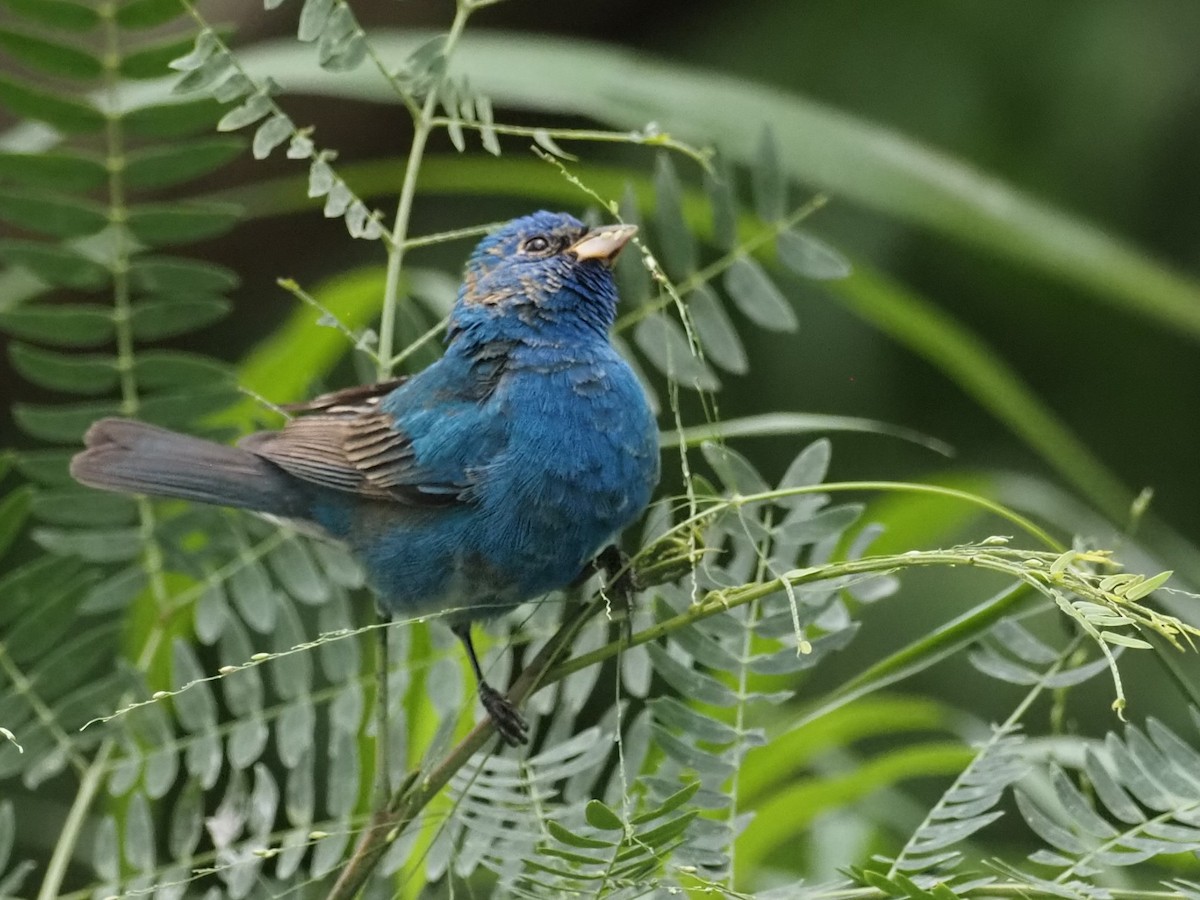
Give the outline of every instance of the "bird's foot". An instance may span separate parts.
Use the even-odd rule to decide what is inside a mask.
[[[492,720],[497,732],[505,743],[514,747],[528,743],[529,726],[511,701],[485,681],[481,681],[478,688],[479,699]]]

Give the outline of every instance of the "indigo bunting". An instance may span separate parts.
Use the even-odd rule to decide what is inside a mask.
[[[618,300],[611,264],[637,229],[628,225],[589,228],[569,215],[542,211],[510,222],[481,241],[470,256],[449,324],[444,356],[413,377],[333,392],[292,409],[298,413],[281,430],[253,433],[230,447],[128,419],[108,418],[93,424],[71,466],[72,475],[84,485],[237,507],[303,523],[347,544],[361,562],[384,613],[410,615],[451,609],[450,622],[469,654],[482,702],[509,744],[524,743],[528,728],[518,711],[483,676],[471,642],[470,623],[567,585],[586,573],[597,554],[644,511],[659,476],[658,436],[654,420],[636,376],[608,340]]]

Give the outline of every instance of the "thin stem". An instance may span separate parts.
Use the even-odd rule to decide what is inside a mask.
[[[96,755],[81,781],[65,822],[37,896],[37,900],[50,900],[59,896],[59,890],[70,862],[76,841],[83,828],[92,803],[105,778],[108,759],[115,745],[113,739],[107,739],[99,747]]]
[[[548,685],[580,670],[602,662],[628,648],[655,641],[691,624],[749,603],[785,589],[785,582],[794,587],[858,574],[886,574],[900,569],[936,565],[956,566],[971,565],[1019,578],[1025,575],[1017,563],[991,555],[952,550],[912,551],[902,554],[864,558],[793,571],[765,582],[746,585],[730,590],[712,590],[682,612],[645,629],[562,663],[547,673],[540,686]]]
[[[380,326],[380,340],[377,361],[377,375],[381,381],[391,376],[396,317],[400,298],[399,293],[406,239],[416,192],[418,176],[426,144],[432,128],[433,113],[436,107],[438,92],[434,86],[426,98],[419,115],[414,122],[414,131],[392,230],[386,270],[383,303]],[[461,35],[471,11],[471,3],[460,1],[446,39],[444,52],[448,57]]]
[[[771,491],[750,495],[739,495],[720,502],[704,510],[693,513],[670,529],[657,543],[672,535],[689,533],[706,519],[726,508],[733,508],[752,503],[776,501],[788,496],[815,493],[856,491],[883,491],[925,494],[955,499],[978,506],[1016,525],[1055,552],[1062,552],[1067,548],[1036,524],[1013,510],[979,495],[942,486],[903,482],[863,481],[859,482],[832,482]],[[635,562],[646,557],[654,545],[643,548],[634,558]]]
[[[557,154],[562,151],[542,143],[545,139],[554,140],[619,143],[659,147],[677,152],[694,160],[707,171],[711,168],[711,152],[694,147],[660,132],[616,131],[593,129],[556,129],[538,128],[469,121],[460,118],[437,117],[431,120],[431,125],[445,127],[452,126],[480,131],[488,131],[509,136],[530,137],[546,149]]]

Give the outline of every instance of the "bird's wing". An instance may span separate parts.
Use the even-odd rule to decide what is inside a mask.
[[[300,414],[326,411],[334,407],[344,407],[377,401],[408,381],[408,376],[401,376],[386,381],[349,387],[321,394],[307,401],[290,404],[283,404],[280,408],[292,414]]]
[[[496,424],[483,405],[490,393],[471,372],[436,364],[412,379],[364,386],[323,395],[295,409],[301,413],[279,431],[254,433],[239,444],[306,482],[375,499],[391,500],[422,506],[446,506],[470,499],[476,470],[486,464],[495,443]]]

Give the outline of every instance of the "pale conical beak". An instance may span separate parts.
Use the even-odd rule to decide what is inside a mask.
[[[622,249],[636,233],[638,229],[636,225],[613,225],[594,228],[567,249],[568,253],[574,254],[580,261],[595,259],[611,265]]]

